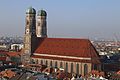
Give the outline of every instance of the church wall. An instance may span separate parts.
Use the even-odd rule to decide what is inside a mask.
[[[73,69],[73,72],[76,73],[76,62],[73,62],[73,67],[74,65]]]
[[[84,70],[84,65],[87,64],[88,66],[88,72],[91,72],[91,68],[92,70],[91,66],[92,68],[91,63],[83,63],[81,64],[82,66],[82,72],[83,76],[85,71]]]
[[[71,62],[68,62],[68,72],[71,73]]]
[[[45,59],[37,58],[31,58],[35,61],[38,61],[38,64],[41,64],[41,60],[42,60],[44,65],[46,65],[46,60],[48,63],[48,65],[46,66],[51,67],[51,60],[52,62],[52,67],[55,67],[55,62],[57,62],[57,68],[60,68],[60,65],[61,61],[63,65],[62,64],[64,71],[66,68],[66,63],[68,63],[68,67],[67,70],[68,68],[67,72],[71,73],[71,63],[73,63],[73,74],[76,74],[78,71],[78,74],[80,74],[84,76],[84,65],[86,64],[88,67],[88,71],[87,69],[88,73],[91,72],[92,67],[91,69],[92,65],[91,63],[87,63],[75,62],[66,61],[58,60]],[[79,66],[79,70],[77,70],[77,63]]]

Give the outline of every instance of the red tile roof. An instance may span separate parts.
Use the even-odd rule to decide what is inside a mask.
[[[99,76],[97,75],[104,77],[105,77],[105,72],[100,71],[96,70],[91,70],[93,71],[89,72],[89,75],[94,75]]]
[[[119,71],[116,73],[120,75],[120,71]]]
[[[3,77],[7,77],[10,78],[14,76],[16,73],[10,70],[6,70],[1,72],[0,71],[0,75]]]
[[[0,61],[6,61],[6,57],[0,57]]]
[[[63,56],[72,56],[77,57],[90,58],[94,59],[93,61],[100,58],[99,57],[99,56],[97,52],[94,47],[88,39],[78,39],[62,38],[40,38],[38,46],[34,53],[35,54],[37,53],[38,54],[58,55]],[[35,57],[37,56],[33,56]]]
[[[20,52],[7,52],[6,54],[11,57],[19,57]]]
[[[2,54],[6,55],[10,57],[12,57],[16,56],[16,57],[20,56],[21,52],[7,52],[3,51],[3,53],[1,50],[0,54]]]

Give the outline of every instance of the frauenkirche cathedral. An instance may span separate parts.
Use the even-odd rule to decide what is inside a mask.
[[[47,15],[46,11],[42,10],[38,11],[36,16],[36,10],[33,8],[31,7],[26,10],[26,24],[25,28],[24,43],[24,48],[22,58],[23,63],[30,63],[34,62],[36,64],[41,64],[46,65],[49,67],[53,67],[63,69],[68,72],[73,73],[80,74],[84,75],[88,73],[92,70],[100,70],[101,68],[99,57],[98,53],[97,52],[94,47],[90,41],[91,40],[86,39],[82,39],[66,38],[48,38],[47,35],[47,23],[46,18],[47,20]]]

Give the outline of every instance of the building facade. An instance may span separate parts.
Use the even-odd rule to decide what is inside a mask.
[[[38,11],[37,16],[37,21],[36,18],[36,12],[34,8],[31,7],[27,9],[26,14],[26,23],[24,39],[24,48],[22,57],[22,61],[25,63],[28,63],[33,62],[37,64],[47,65],[48,67],[52,67],[61,69],[66,71],[67,72],[78,74],[86,75],[88,73],[92,71],[90,70],[99,70],[101,69],[100,64],[99,56],[97,52],[91,42],[87,39],[82,39],[64,38],[48,38],[47,35],[47,23],[46,18],[47,20],[47,15],[46,11],[42,10]]]

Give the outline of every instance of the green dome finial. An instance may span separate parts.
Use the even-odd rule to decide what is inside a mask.
[[[38,11],[38,16],[47,16],[47,14],[45,10],[42,9]]]
[[[36,10],[34,8],[33,9],[31,5],[26,11],[26,14],[36,14]]]

